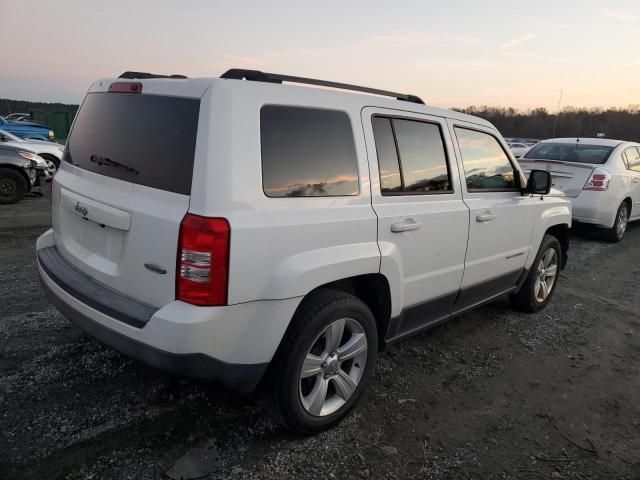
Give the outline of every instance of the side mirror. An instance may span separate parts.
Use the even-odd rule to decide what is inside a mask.
[[[536,194],[545,195],[549,193],[551,188],[552,182],[551,175],[548,171],[538,170],[532,170],[530,173],[526,188],[524,193],[531,194]]]

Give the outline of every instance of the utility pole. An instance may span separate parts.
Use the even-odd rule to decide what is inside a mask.
[[[561,103],[563,94],[563,89],[561,89],[558,104],[556,117],[554,123],[553,129],[552,138],[555,138],[555,134],[558,121],[560,114]]]

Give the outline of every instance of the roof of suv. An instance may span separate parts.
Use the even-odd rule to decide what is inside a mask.
[[[139,72],[126,72],[118,78],[107,78],[97,81],[90,87],[89,92],[107,91],[112,83],[121,82],[125,79],[134,80],[142,84],[144,93],[159,94],[169,92],[180,96],[199,97],[216,84],[238,84],[233,88],[262,90],[279,89],[294,89],[320,100],[322,96],[332,103],[343,103],[353,108],[380,107],[454,119],[492,128],[496,128],[491,123],[481,118],[452,110],[425,105],[420,98],[412,95],[326,81],[243,70],[239,72],[252,72],[273,77],[280,80],[250,78],[246,80],[239,79],[237,75],[224,77],[231,72],[238,72],[233,68],[218,78],[214,77],[190,78],[176,75],[172,76],[157,75]],[[305,83],[312,86],[303,86]]]

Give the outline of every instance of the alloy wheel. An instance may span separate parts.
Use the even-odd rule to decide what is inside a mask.
[[[50,175],[53,176],[55,173],[57,169],[55,162],[52,162],[54,161],[46,159],[47,169]]]
[[[558,256],[556,250],[553,248],[549,248],[542,256],[537,268],[537,274],[534,289],[534,295],[536,300],[540,303],[544,302],[549,296],[553,288],[558,272]]]
[[[628,222],[628,209],[626,204],[624,204],[619,208],[617,223],[616,232],[618,239],[622,238],[626,230]]]
[[[364,329],[358,321],[350,318],[343,318],[335,321],[325,328],[312,344],[306,356],[301,369],[299,380],[299,397],[304,408],[310,415],[322,417],[332,414],[342,407],[352,396],[356,390],[363,376],[367,360],[368,343]]]

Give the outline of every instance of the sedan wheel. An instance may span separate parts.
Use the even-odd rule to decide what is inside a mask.
[[[52,176],[54,175],[57,169],[57,167],[55,163],[51,160],[46,160],[47,168],[48,173]]]
[[[604,231],[604,237],[609,241],[615,243],[620,242],[624,236],[627,228],[630,212],[629,206],[626,201],[620,205],[616,214],[615,222],[612,228]]]
[[[628,222],[628,208],[626,204],[623,204],[620,208],[618,214],[616,229],[617,236],[621,239],[623,236],[626,230]]]

